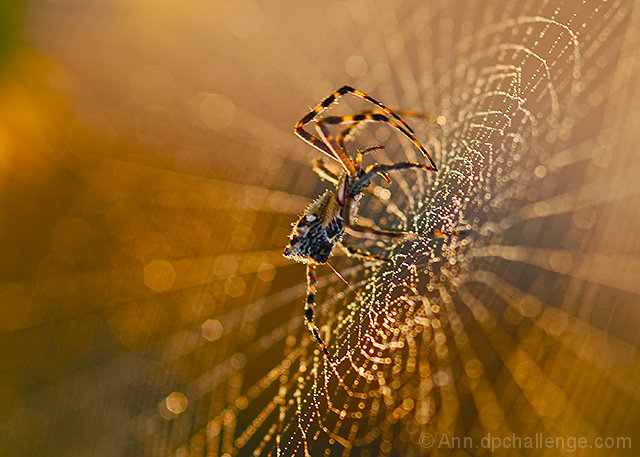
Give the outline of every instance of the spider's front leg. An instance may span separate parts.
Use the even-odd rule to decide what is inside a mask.
[[[422,151],[425,156],[429,157],[427,152],[414,137],[414,133],[410,126],[398,115],[381,103],[364,93],[349,86],[344,86],[339,89],[330,95],[306,115],[301,118],[294,128],[294,133],[306,142],[323,153],[342,164],[350,175],[355,175],[355,170],[352,162],[348,157],[342,148],[335,149],[327,138],[327,132],[324,126],[325,123],[317,123],[319,136],[314,136],[305,130],[304,126],[314,120],[334,103],[346,94],[352,94],[373,104],[383,113],[379,115],[383,117],[388,116],[396,120],[389,119],[388,122],[403,133],[406,136]]]
[[[400,238],[414,235],[408,232],[383,230],[376,227],[369,227],[360,225],[355,222],[355,211],[356,205],[355,201],[352,197],[348,197],[343,208],[343,219],[345,222],[345,231],[351,235],[356,237],[374,239],[377,237],[382,236],[390,238]]]
[[[408,117],[413,117],[427,120],[436,124],[440,124],[439,118],[435,116],[423,113],[405,110],[396,112],[401,116]],[[355,127],[356,127],[360,124],[357,120],[356,122],[350,123],[345,129],[341,131],[337,138],[337,143],[345,150],[345,142],[350,138]],[[374,110],[367,110],[355,116],[360,118],[364,121],[368,120],[365,115],[372,114],[382,114]]]
[[[414,168],[428,170],[433,170],[431,167],[410,162],[397,162],[399,163],[389,165],[379,164],[371,165],[367,167],[364,174],[359,178],[358,183],[366,185],[376,174],[385,173],[392,171],[409,169]],[[384,231],[355,225],[349,217],[344,219],[347,221],[346,228],[354,234],[361,234],[355,236],[380,235],[395,238],[417,236],[418,234],[407,232],[398,232]],[[445,236],[459,237],[461,232],[455,231],[448,232],[439,229],[435,229],[430,234],[439,239]]]
[[[377,236],[384,236],[390,238],[406,238],[418,236],[418,234],[400,231],[390,231],[374,228],[362,226],[355,223],[355,211],[357,205],[353,197],[349,197],[345,203],[343,210],[343,218],[345,221],[345,230],[352,235],[360,237],[373,238]],[[377,164],[367,167],[363,175],[359,177],[354,187],[362,188],[367,186],[369,182],[376,174],[399,170],[414,168],[428,170],[435,170],[435,167],[408,162],[399,162],[395,164],[387,165]]]
[[[309,329],[325,355],[330,362],[331,360],[326,345],[319,332],[314,320],[314,310],[315,296],[317,288],[316,265],[308,264],[307,267],[307,294],[305,308],[305,317]]]
[[[381,122],[386,123],[397,129],[410,139],[416,148],[428,159],[431,164],[431,169],[437,172],[437,168],[431,156],[422,144],[416,138],[412,131],[409,133],[393,119],[386,117],[383,113],[369,112],[365,112],[357,115],[339,116],[327,116],[317,123],[326,132],[326,125],[349,125],[338,137],[336,144],[340,150],[346,151],[345,141],[352,129],[361,122]],[[432,116],[422,115],[424,118],[434,119]]]
[[[332,171],[329,169],[321,158],[315,160],[313,167],[313,171],[323,180],[327,181],[331,183],[335,186],[338,186],[340,178]],[[377,194],[370,188],[366,188],[364,191],[369,194],[378,199],[382,198]],[[381,175],[387,182],[391,182],[388,176],[381,174]],[[374,148],[380,148],[378,146]],[[364,152],[370,152],[365,150]]]

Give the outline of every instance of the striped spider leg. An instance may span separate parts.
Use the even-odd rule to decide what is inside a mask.
[[[304,316],[308,327],[327,359],[331,363],[327,347],[315,322],[314,315],[315,297],[317,289],[316,267],[326,263],[336,245],[343,245],[349,255],[381,261],[386,260],[343,243],[344,232],[360,237],[377,237],[400,238],[411,234],[400,231],[385,230],[355,224],[360,200],[374,176],[380,175],[389,180],[386,173],[413,168],[437,172],[437,167],[428,152],[415,137],[413,131],[402,118],[384,105],[366,94],[348,86],[344,86],[330,95],[299,121],[294,128],[294,133],[306,142],[340,164],[343,169],[342,175],[338,175],[329,170],[321,160],[315,163],[314,171],[335,186],[335,191],[327,190],[309,205],[294,223],[283,256],[307,265],[307,290]],[[362,168],[363,155],[383,147],[376,146],[357,153],[355,160],[350,157],[344,146],[344,140],[333,141],[327,125],[350,125],[359,122],[386,122],[407,137],[428,160],[429,166],[410,162],[401,162],[385,165],[375,164]],[[346,94],[352,94],[377,106],[376,112],[366,113],[351,116],[316,118],[333,103]],[[303,127],[316,120],[316,136],[310,133]],[[352,130],[348,127],[343,138]]]

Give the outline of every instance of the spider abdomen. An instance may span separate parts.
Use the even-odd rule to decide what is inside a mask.
[[[336,243],[340,241],[344,234],[344,223],[341,213],[341,208],[334,193],[328,190],[311,204],[304,213],[293,225],[293,229],[289,237],[289,243],[284,250],[284,256],[300,262],[317,264],[326,263]]]

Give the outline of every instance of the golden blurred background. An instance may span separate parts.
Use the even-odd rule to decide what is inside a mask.
[[[0,456],[41,456],[396,455],[636,455],[640,442],[640,255],[639,230],[640,4],[632,1],[384,1],[275,2],[199,0],[14,0],[0,5]],[[362,214],[382,225],[428,234],[433,228],[464,227],[469,235],[460,239],[425,239],[396,246],[368,242],[370,250],[389,253],[393,261],[382,267],[337,255],[331,263],[347,278],[347,286],[328,268],[321,269],[317,317],[337,364],[329,367],[303,326],[304,268],[281,257],[291,222],[325,186],[310,169],[318,153],[292,135],[293,124],[343,83],[355,86],[392,108],[444,115],[444,127],[406,118],[435,153],[439,174],[404,173],[365,201]],[[533,436],[538,433],[553,437],[629,437],[632,447],[499,449],[442,445],[440,437]],[[385,144],[387,162],[419,157],[387,127],[362,127],[357,145]],[[356,113],[370,107],[352,98],[341,101],[335,112]]]

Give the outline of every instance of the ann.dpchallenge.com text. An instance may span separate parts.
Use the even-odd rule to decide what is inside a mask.
[[[500,449],[560,449],[571,452],[581,449],[632,449],[632,437],[624,436],[599,436],[595,437],[579,436],[548,436],[542,433],[526,436],[521,436],[514,434],[503,436],[497,436],[488,434],[480,438],[468,436],[457,436],[445,433],[437,434],[425,433],[420,436],[420,445],[425,448],[458,449],[472,449],[476,448],[489,449],[493,451]]]

